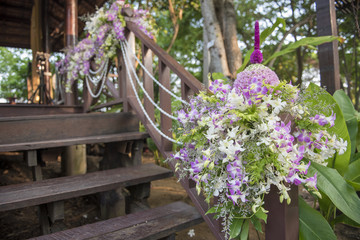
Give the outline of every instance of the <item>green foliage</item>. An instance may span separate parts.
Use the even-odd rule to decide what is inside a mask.
[[[353,187],[349,185],[339,173],[334,169],[323,166],[314,162],[313,161],[309,168],[309,174],[313,175],[317,172],[317,185],[318,189],[328,196],[332,203],[341,211],[348,217],[354,221],[360,224],[360,200],[355,191]]]
[[[335,126],[327,130],[331,134],[335,134],[342,139],[348,143],[348,147],[351,143],[351,142],[345,121],[341,110],[339,106],[336,102],[334,98],[328,93],[324,91],[318,86],[312,82],[306,90],[309,96],[317,96],[307,99],[307,103],[314,109],[318,109],[318,113],[324,114],[325,115],[329,115],[329,109],[321,109],[315,106],[320,106],[322,102],[328,104],[326,105],[334,106],[332,109],[336,115]],[[337,169],[342,176],[347,169],[350,159],[351,152],[351,148],[349,146],[345,153],[341,155],[336,154],[335,159],[328,159],[328,166]]]
[[[236,238],[241,232],[243,223],[244,223],[244,219],[242,218],[234,218],[232,223],[230,227],[230,239]]]
[[[15,97],[18,99],[23,100],[27,99],[27,84],[26,80],[29,75],[29,64],[31,60],[31,51],[22,49],[14,49],[10,48],[0,47],[0,98],[6,98]]]
[[[333,36],[322,36],[320,37],[309,37],[303,38],[295,42],[288,45],[287,47],[280,51],[275,53],[266,59],[263,64],[265,65],[270,62],[273,58],[277,57],[290,53],[294,51],[298,48],[302,46],[306,46],[311,47],[317,46],[324,43],[329,42],[336,40],[339,40],[339,37]]]
[[[337,239],[331,227],[321,214],[317,211],[309,206],[300,196],[299,199],[299,240],[311,240],[315,239],[322,240],[326,240]]]
[[[358,158],[358,159],[352,162],[349,166],[347,171],[344,176],[344,177],[348,183],[352,185],[356,191],[360,191],[360,158]]]
[[[346,216],[347,215],[342,214],[338,216],[337,215],[336,219],[335,219],[330,223],[333,225],[338,224],[336,223],[341,223],[354,227],[360,228],[360,224],[357,223]]]
[[[352,103],[350,99],[345,93],[343,90],[337,90],[334,94],[333,96],[336,101],[341,109],[346,123],[350,138],[351,142],[351,157],[350,159],[352,160],[355,153],[356,148],[357,144],[357,140],[356,138],[358,134],[358,122],[356,112]]]

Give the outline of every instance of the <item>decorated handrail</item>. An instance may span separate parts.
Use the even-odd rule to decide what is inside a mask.
[[[125,50],[135,52],[135,38],[140,40],[142,48],[142,62],[148,72],[152,74],[153,64],[152,54],[158,56],[159,82],[170,91],[170,70],[180,78],[181,82],[181,93],[182,99],[187,100],[189,96],[195,94],[204,89],[203,85],[192,75],[187,71],[174,59],[151,39],[139,29],[137,25],[131,21],[131,11],[124,11],[127,17],[126,26],[128,31],[125,35],[128,44]],[[135,78],[126,73],[125,60],[122,55],[120,50],[118,56],[121,68],[119,70],[119,80],[122,91],[121,96],[124,100],[124,111],[135,111],[144,124],[147,130],[164,157],[170,157],[172,153],[172,148],[173,144],[166,138],[160,135],[158,130],[150,122],[155,122],[154,106],[150,102],[148,98],[144,96],[143,103],[143,108],[140,104],[131,86],[131,81]],[[275,189],[266,196],[266,208],[270,210],[266,227],[266,237],[269,239],[298,239],[298,225],[297,187],[292,187],[290,194],[294,200],[290,205],[278,203],[278,195]],[[181,183],[191,199],[217,239],[225,239],[225,235],[222,231],[221,221],[213,219],[213,214],[206,214],[209,207],[202,194],[198,195],[193,181],[188,179],[182,179]],[[160,87],[159,92],[160,107],[171,115],[171,96]],[[160,117],[160,131],[170,138],[172,137],[170,130],[172,127],[172,120],[161,112]],[[153,81],[148,74],[143,73],[143,85],[149,96],[153,99],[154,95]],[[170,166],[175,170],[175,163],[170,162]],[[131,64],[135,65],[135,60],[132,56]],[[146,115],[142,110],[146,110]]]
[[[158,46],[155,42],[143,33],[136,24],[131,21],[131,12],[124,11],[129,18],[126,23],[126,26],[129,31],[126,34],[126,39],[128,43],[127,50],[135,52],[135,37],[141,41],[142,51],[142,61],[148,72],[152,74],[153,64],[152,54],[158,56],[159,82],[169,90],[171,90],[170,85],[170,70],[181,79],[181,98],[187,101],[189,96],[197,93],[204,88],[200,82],[164,50]],[[172,153],[172,148],[173,144],[168,140],[159,134],[152,124],[148,121],[155,121],[154,107],[150,102],[148,98],[144,96],[144,108],[150,119],[148,119],[142,111],[141,107],[136,99],[134,91],[131,88],[130,80],[125,67],[125,60],[119,51],[118,56],[121,68],[119,70],[119,81],[123,90],[121,94],[124,100],[124,111],[135,111],[145,126],[148,132],[164,157],[169,157]],[[193,182],[182,178],[181,183],[191,199],[209,226],[214,235],[218,239],[225,239],[224,235],[221,231],[221,226],[219,221],[214,220],[212,214],[206,215],[208,208],[205,198],[201,195],[198,195]],[[163,89],[159,87],[159,93],[160,107],[171,115],[171,96]],[[170,131],[173,121],[162,113],[160,115],[160,130],[169,137],[173,137]],[[154,98],[153,81],[148,74],[143,73],[143,84],[145,89],[152,98]],[[169,163],[173,170],[175,169],[174,163]],[[135,59],[131,58],[132,64],[135,64]]]

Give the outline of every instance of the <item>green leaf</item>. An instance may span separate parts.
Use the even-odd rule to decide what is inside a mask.
[[[216,73],[211,73],[211,77],[215,80],[217,79],[221,79],[227,82],[228,80],[228,79],[223,73],[219,72],[214,72]]]
[[[265,65],[271,61],[272,59],[289,53],[295,50],[299,47],[301,46],[305,46],[309,45],[312,46],[316,46],[324,43],[329,42],[336,40],[339,40],[339,37],[333,36],[323,36],[319,37],[309,37],[303,38],[295,42],[290,44],[284,49],[280,51],[275,53],[268,58],[267,59],[263,64]]]
[[[319,212],[312,208],[299,196],[299,239],[308,240],[328,240],[337,239],[331,227],[325,219]]]
[[[222,208],[215,206],[213,207],[212,207],[207,211],[205,215],[213,213],[218,213],[222,210],[220,209]]]
[[[330,223],[333,225],[338,224],[336,223],[341,223],[349,225],[353,227],[355,227],[360,228],[360,224],[358,224],[346,216],[347,215],[342,214],[338,216]]]
[[[334,94],[333,96],[342,111],[348,130],[351,142],[351,159],[356,149],[356,139],[358,131],[358,124],[357,119],[356,112],[352,103],[350,99],[345,93],[343,90],[337,90]]]
[[[256,217],[263,220],[266,224],[267,222],[267,217],[268,215],[264,212],[263,208],[259,208],[257,212],[255,214]]]
[[[312,162],[309,168],[309,174],[314,175],[317,171],[317,185],[318,189],[328,196],[334,205],[347,216],[355,222],[360,223],[360,200],[355,191],[353,187],[349,185],[339,173],[334,169],[323,166],[314,162]]]
[[[243,225],[244,219],[236,218],[234,218],[230,227],[230,239],[235,238],[240,234],[242,226]]]
[[[277,18],[276,22],[270,27],[267,28],[261,32],[260,37],[260,44],[264,42],[268,36],[272,34],[277,27],[281,24],[282,26],[281,30],[285,31],[286,27],[286,23],[285,19],[279,18]]]
[[[319,104],[319,100],[324,102],[331,106],[334,105],[333,110],[336,115],[335,125],[327,130],[331,135],[336,134],[336,136],[341,138],[348,143],[348,147],[344,154],[340,155],[337,154],[334,159],[329,159],[328,162],[329,162],[328,166],[337,169],[342,176],[347,169],[350,159],[351,152],[351,148],[349,147],[350,143],[350,139],[346,124],[341,110],[339,106],[335,100],[330,94],[326,92],[320,87],[311,82],[306,90],[310,95],[310,96],[315,95],[320,92],[323,92],[323,94],[317,94],[317,98],[313,98],[307,101],[314,107],[315,107]],[[320,108],[319,113],[327,115],[329,113],[320,111]]]
[[[243,63],[240,68],[235,72],[238,73],[244,70],[250,60],[251,54],[253,53],[254,49],[253,47],[252,49],[251,49],[247,52],[243,61]]]
[[[351,163],[348,168],[348,169],[345,174],[344,177],[349,184],[350,184],[354,187],[356,191],[360,191],[360,158]]]
[[[242,230],[240,235],[240,239],[242,240],[246,240],[248,239],[249,231],[249,224],[250,220],[244,220],[243,227],[242,225]]]
[[[251,217],[251,221],[256,230],[262,233],[262,226],[260,221],[259,218],[254,215],[254,216]]]
[[[359,132],[358,130],[356,139],[357,143],[357,147],[356,145],[357,148],[357,151],[360,152],[360,130]],[[360,121],[358,118],[358,129],[360,129]]]

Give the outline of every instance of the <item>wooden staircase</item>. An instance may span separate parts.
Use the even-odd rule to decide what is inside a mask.
[[[32,204],[42,204],[48,202],[110,189],[137,184],[142,184],[140,189],[150,189],[146,182],[163,177],[170,176],[169,172],[155,166],[140,166],[139,151],[142,139],[149,135],[165,158],[171,157],[173,144],[154,127],[155,113],[154,107],[147,98],[141,99],[145,114],[131,85],[122,54],[118,51],[118,90],[112,82],[107,81],[106,85],[115,99],[92,109],[121,104],[124,112],[117,114],[83,114],[70,112],[46,116],[28,116],[24,117],[19,114],[0,118],[0,151],[26,151],[28,165],[33,168],[34,173],[38,173],[37,154],[39,149],[54,147],[101,142],[109,143],[109,151],[117,151],[117,147],[110,143],[117,142],[132,141],[139,144],[133,144],[131,161],[123,165],[131,168],[108,170],[98,173],[60,179],[40,181],[29,184],[24,184],[0,188],[0,210],[12,209]],[[168,239],[173,239],[173,233],[192,224],[198,223],[204,219],[215,237],[219,239],[225,239],[220,222],[214,219],[212,214],[205,215],[209,207],[205,201],[204,196],[197,194],[194,182],[188,179],[182,179],[181,183],[194,204],[196,209],[181,203],[175,203],[159,209],[150,209],[143,212],[131,214],[125,217],[114,218],[103,222],[57,233],[38,239],[71,239],[74,235],[81,239],[156,239],[171,235]],[[126,37],[128,44],[128,51],[134,52],[136,46],[135,37],[139,40],[141,47],[142,63],[151,75],[153,71],[153,54],[158,57],[159,81],[167,90],[171,91],[170,80],[171,72],[179,77],[181,84],[181,96],[183,100],[189,100],[189,96],[197,93],[204,88],[202,84],[167,53],[141,31],[136,24],[131,21],[132,11],[123,11],[126,18],[127,30]],[[294,217],[290,213],[298,211],[296,201],[292,201],[291,205],[281,204],[277,201],[265,199],[269,213],[266,228],[266,238],[271,239],[297,239],[298,218]],[[170,115],[172,99],[164,89],[159,88],[160,107]],[[172,119],[161,113],[160,118],[160,129],[162,133],[171,138]],[[143,74],[143,84],[150,97],[154,100],[154,83],[148,74]],[[85,86],[83,94],[84,101],[82,112],[89,112],[92,105],[96,99],[92,99]],[[138,120],[145,126],[147,133],[138,133]],[[277,199],[277,191],[272,191],[266,199]],[[292,187],[291,198],[297,200],[297,189]],[[79,189],[75,187],[67,187],[73,183],[80,183]],[[62,191],[56,191],[50,186],[58,186]],[[130,64],[135,65],[135,59],[131,56]],[[174,170],[175,162],[169,162],[170,167]],[[14,199],[23,191],[23,198]],[[38,189],[38,195],[32,193],[32,189]],[[136,172],[136,176],[126,174],[132,171]],[[103,179],[97,186],[96,178]],[[33,136],[38,134],[47,138]],[[70,184],[62,184],[68,180]],[[149,169],[154,171],[152,176]]]
[[[53,217],[47,208],[67,199],[98,193],[105,194],[109,191],[117,189],[126,188],[130,191],[130,203],[126,202],[126,206],[132,205],[132,201],[139,201],[144,202],[149,195],[151,181],[167,178],[173,176],[173,171],[153,164],[141,164],[141,157],[143,142],[149,135],[143,132],[138,132],[139,126],[139,119],[132,112],[110,113],[80,113],[77,108],[65,108],[53,107],[31,106],[33,111],[29,112],[18,106],[0,105],[0,112],[0,122],[0,152],[15,151],[23,151],[27,165],[32,168],[34,181],[0,187],[0,212],[32,206],[39,206],[40,220],[43,233],[51,233],[50,221]],[[192,207],[184,203],[175,203],[153,209],[149,209],[91,224],[39,237],[39,239],[95,239],[99,238],[114,239],[157,239],[172,236],[176,232],[195,224],[202,222],[201,215]],[[40,163],[43,149],[59,149],[76,144],[91,144],[93,143],[105,143],[105,155],[109,158],[103,170],[81,175],[42,179]],[[117,159],[117,149],[126,144],[127,152],[131,152],[131,157],[119,165],[125,166],[111,169],[115,161],[124,161]],[[22,111],[26,115],[21,115]]]

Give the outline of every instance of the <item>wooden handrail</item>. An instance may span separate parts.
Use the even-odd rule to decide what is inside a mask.
[[[155,55],[158,56],[159,60],[163,62],[172,71],[188,86],[195,92],[193,93],[197,93],[205,87],[190,73],[173,58],[164,50],[160,47],[151,39],[147,36],[140,30],[136,24],[130,21],[126,21],[126,26],[130,31],[134,33],[137,38],[148,48],[152,50]]]
[[[170,70],[181,79],[181,92],[182,98],[188,100],[189,96],[197,93],[205,87],[191,74],[165,51],[161,48],[151,39],[142,32],[134,22],[127,21],[127,28],[131,32],[127,34],[134,34],[142,43],[143,63],[149,72],[152,72],[152,53],[158,57],[159,61],[159,82],[171,91],[170,84]],[[128,109],[136,112],[140,119],[144,124],[149,134],[165,158],[170,157],[172,148],[172,143],[168,140],[161,136],[147,120],[138,103],[135,96],[131,93],[127,94],[125,89],[122,97],[126,98],[129,105]],[[219,221],[214,220],[212,215],[205,215],[208,209],[205,199],[202,195],[198,195],[194,187],[189,184],[189,179],[182,179],[181,184],[204,219],[217,239],[225,239],[224,235],[221,231],[221,226]],[[164,90],[160,88],[160,107],[171,115],[171,97]],[[170,129],[172,125],[172,120],[167,117],[161,113],[161,123],[160,127],[162,132],[171,137]],[[153,80],[144,73],[143,75],[144,85],[146,89],[153,99]],[[154,121],[154,110],[152,105],[148,103],[148,99],[144,96],[144,101],[145,109],[151,120]],[[121,86],[128,90],[129,87],[129,80],[125,73],[126,69],[122,68],[119,75],[123,75]],[[123,57],[119,54],[120,63],[124,64]],[[170,163],[171,169],[175,169],[174,163]]]

